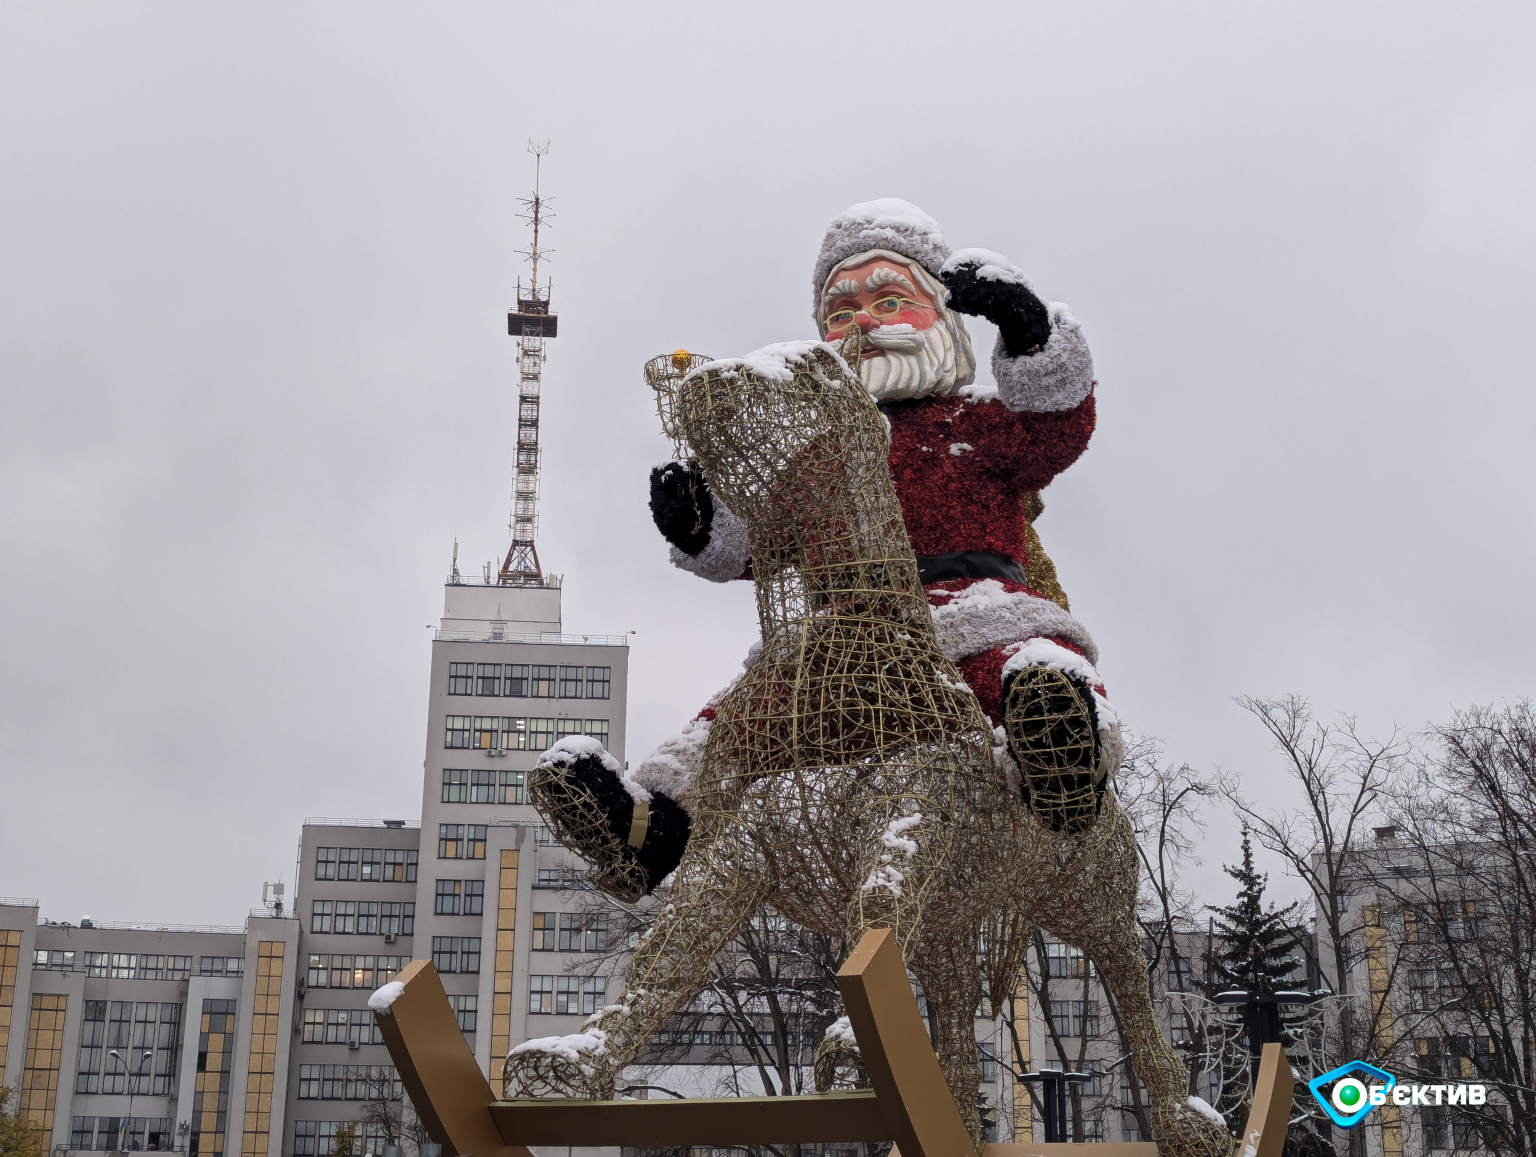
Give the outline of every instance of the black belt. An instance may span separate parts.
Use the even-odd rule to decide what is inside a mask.
[[[1025,584],[1024,570],[1019,562],[1006,556],[976,551],[958,551],[935,555],[916,555],[919,571],[920,581],[925,584],[972,578],[992,578]]]

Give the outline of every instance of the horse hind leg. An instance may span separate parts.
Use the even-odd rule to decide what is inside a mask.
[[[948,935],[922,939],[910,963],[926,999],[931,1032],[939,1063],[967,1131],[979,1149],[982,1144],[979,1098],[981,1073],[975,1021],[982,999],[982,979],[975,949],[979,928],[968,937]]]
[[[576,1035],[525,1042],[513,1050],[502,1069],[505,1097],[572,1097],[603,1100],[613,1097],[616,1076],[707,983],[710,964],[753,917],[768,893],[766,873],[749,837],[737,825],[720,824],[715,837],[691,843],[674,876],[667,901],[633,956],[624,994],[588,1019]]]

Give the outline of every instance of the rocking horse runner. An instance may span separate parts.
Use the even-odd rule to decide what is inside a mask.
[[[692,830],[657,919],[635,954],[624,995],[572,1036],[525,1043],[509,1055],[504,1073],[507,1095],[611,1097],[616,1075],[700,989],[707,964],[763,904],[814,930],[853,941],[870,928],[889,927],[927,995],[940,1065],[973,1138],[979,1135],[974,1015],[984,993],[975,950],[986,927],[993,998],[1009,990],[1032,927],[1041,926],[1088,951],[1120,1003],[1136,1068],[1152,1099],[1154,1128],[1166,1154],[1215,1157],[1230,1146],[1224,1131],[1187,1103],[1185,1072],[1155,1025],[1133,911],[1137,863],[1129,826],[1111,794],[1092,784],[1060,791],[1061,825],[1044,823],[1004,773],[979,699],[939,646],[887,463],[887,426],[857,376],[830,345],[792,342],[737,360],[699,364],[685,354],[647,367],[673,428],[699,460],[703,476],[747,527],[763,637],[761,648],[717,709],[694,790]],[[601,819],[603,804],[570,773],[594,753],[557,747],[542,768],[545,794]],[[862,335],[854,333],[843,351],[856,358]]]

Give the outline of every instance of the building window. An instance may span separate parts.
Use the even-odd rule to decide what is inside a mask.
[[[471,771],[470,780],[469,803],[496,803],[496,771],[476,769]]]
[[[552,746],[555,740],[555,720],[551,718],[531,718],[527,720],[528,728],[527,749],[540,752],[545,751]]]
[[[1051,942],[1046,945],[1049,976],[1053,978],[1077,978],[1088,975],[1088,965],[1083,951],[1079,948],[1059,942]]]
[[[531,975],[529,981],[529,997],[528,1010],[529,1014],[552,1014],[554,1010],[554,985],[557,978],[552,975]]]
[[[438,879],[436,885],[434,913],[438,915],[457,915],[460,911],[462,888],[462,880]]]
[[[605,914],[560,913],[558,934],[559,950],[575,952],[604,951],[607,946],[607,923]]]
[[[529,693],[529,667],[525,665],[504,665],[503,693],[504,697],[527,697]]]
[[[316,880],[335,880],[338,854],[338,849],[333,847],[322,847],[317,849],[315,877]]]
[[[474,749],[481,750],[491,750],[498,748],[498,734],[500,723],[500,717],[474,717],[473,735],[472,740]]]
[[[479,664],[477,670],[477,680],[476,695],[481,696],[500,696],[500,664]]]
[[[467,663],[449,663],[449,672],[448,695],[472,695],[473,671],[473,664]]]
[[[383,880],[383,849],[361,849],[361,879],[365,881],[372,881],[377,882]]]
[[[311,933],[330,933],[332,929],[334,902],[317,900],[312,902]]]
[[[1058,1035],[1068,1037],[1097,1036],[1099,1032],[1098,1015],[1098,1002],[1094,1000],[1079,1001],[1050,1001],[1051,1021]]]
[[[382,1035],[377,1026],[376,1020],[369,1009],[305,1009],[303,1024],[303,1043],[345,1044],[355,1041],[360,1044],[383,1044]]]
[[[432,937],[432,958],[434,966],[440,973],[479,973],[481,937]]]
[[[356,935],[377,935],[379,930],[379,914],[380,906],[379,902],[357,902],[357,912]]]
[[[295,1157],[318,1157],[317,1150],[317,1138],[318,1122],[310,1121],[295,1121],[293,1153]]]
[[[609,738],[609,720],[583,720],[583,733],[598,740],[606,749]]]
[[[467,802],[469,773],[468,769],[443,769],[442,798],[441,803],[460,803]]]
[[[498,802],[504,804],[521,804],[525,802],[524,795],[526,773],[521,771],[501,771],[499,775],[500,782]]]
[[[590,699],[606,699],[610,698],[611,674],[611,667],[586,667],[586,697]]]
[[[560,666],[559,671],[559,682],[558,689],[560,698],[578,698],[582,697],[583,669],[578,666]]]
[[[440,824],[438,857],[444,859],[483,859],[485,855],[486,825]]]
[[[384,882],[417,882],[418,851],[413,849],[386,849],[384,857]]]
[[[554,698],[556,694],[556,665],[532,665],[529,687],[529,696],[539,698]]]
[[[556,944],[556,914],[551,912],[534,912],[532,918],[532,951],[554,951]]]
[[[463,901],[462,914],[467,915],[483,915],[484,891],[484,880],[464,880],[463,885]]]
[[[325,1018],[328,1010],[316,1009],[305,1009],[303,1016],[303,1043],[324,1043]]]
[[[502,731],[501,744],[503,750],[526,750],[528,746],[527,719],[503,717],[502,722]]]
[[[238,976],[243,975],[244,960],[240,957],[205,957],[199,957],[199,974],[205,976]]]
[[[360,877],[359,871],[361,854],[360,849],[352,848],[341,848],[339,858],[337,879],[343,881],[357,881]]]
[[[450,1003],[454,1010],[461,1030],[467,1035],[476,1032],[477,1012],[477,996],[471,995],[449,996]]]
[[[384,902],[381,907],[379,932],[385,936],[414,935],[414,902]]]
[[[333,903],[335,913],[332,931],[337,934],[354,934],[355,928],[357,903],[350,901],[338,901]]]
[[[468,749],[471,745],[471,716],[446,716],[445,731],[445,748],[452,749]]]
[[[602,977],[583,977],[561,976],[556,978],[555,1003],[554,1013],[568,1015],[590,1015],[600,1009],[605,995],[606,983]]]
[[[558,718],[556,722],[556,739],[563,739],[570,736],[583,734],[581,719]]]
[[[985,1042],[978,1042],[978,1049],[981,1071],[981,1082],[989,1084],[995,1082],[997,1074],[997,1061],[993,1046]]]

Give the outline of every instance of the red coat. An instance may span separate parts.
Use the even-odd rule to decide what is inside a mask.
[[[1007,556],[1026,564],[1026,523],[1021,505],[1024,493],[1042,489],[1083,454],[1095,426],[1095,398],[1091,392],[1075,409],[1050,412],[1013,412],[997,401],[974,402],[960,397],[930,398],[889,403],[881,407],[891,423],[890,466],[914,553],[934,556],[956,551],[978,551]]]

